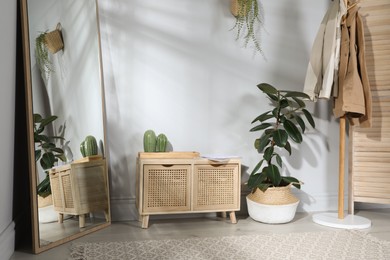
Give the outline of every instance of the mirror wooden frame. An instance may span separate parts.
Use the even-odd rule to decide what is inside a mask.
[[[37,183],[36,172],[35,151],[33,125],[33,113],[32,84],[30,46],[29,30],[28,11],[27,0],[20,0],[22,36],[24,67],[26,102],[27,133],[28,145],[28,155],[30,187],[30,195],[32,235],[32,249],[35,254],[37,254],[75,239],[104,228],[111,224],[110,201],[109,190],[108,161],[109,163],[107,151],[103,157],[106,161],[106,165],[105,169],[107,178],[106,183],[107,183],[108,201],[108,217],[107,221],[98,225],[61,239],[46,245],[40,245],[39,228],[37,193]],[[99,57],[102,107],[103,136],[104,144],[105,146],[107,143],[106,130],[106,118],[104,92],[104,86],[101,43],[99,17],[98,0],[94,0],[96,4],[96,9],[98,40]]]

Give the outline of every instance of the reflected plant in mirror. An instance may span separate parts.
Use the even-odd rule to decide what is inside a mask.
[[[40,69],[42,74],[48,77],[52,71],[53,73],[54,71],[53,65],[49,58],[49,52],[46,46],[46,42],[45,38],[46,32],[43,32],[39,34],[39,35],[35,40],[35,55],[37,63]]]
[[[45,172],[46,176],[44,180],[38,185],[37,189],[38,195],[44,198],[51,194],[50,182],[48,172],[47,170],[52,168],[58,161],[58,158],[65,163],[66,159],[63,149],[57,146],[56,141],[59,139],[64,140],[64,138],[60,136],[49,136],[45,130],[46,126],[48,126],[58,118],[54,115],[44,118],[39,114],[33,114],[34,128],[35,155],[35,161],[40,163],[40,165]]]

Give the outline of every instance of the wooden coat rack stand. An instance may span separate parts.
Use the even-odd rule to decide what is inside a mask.
[[[345,148],[346,116],[340,117],[339,134],[340,138],[339,145],[339,177],[338,200],[338,213],[321,213],[313,215],[312,219],[316,223],[322,225],[336,228],[349,229],[363,229],[371,227],[371,221],[365,218],[354,215],[352,211],[351,214],[347,215],[344,214],[344,190],[345,162]],[[343,0],[348,10],[356,5],[359,2],[354,2],[349,5],[347,0]]]

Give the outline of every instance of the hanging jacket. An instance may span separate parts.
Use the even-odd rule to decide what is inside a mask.
[[[332,88],[335,84],[335,89],[337,94],[337,83],[340,43],[340,28],[341,18],[346,12],[346,8],[343,1],[335,0],[325,15],[322,21],[318,32],[314,41],[307,70],[303,92],[309,95],[311,100],[315,101],[319,98],[325,98],[329,99],[332,95]]]
[[[333,112],[336,118],[345,115],[349,120],[351,124],[359,125],[362,127],[370,127],[371,125],[372,112],[371,95],[369,82],[365,62],[365,55],[364,32],[362,19],[358,13],[358,6],[355,5],[348,11],[346,19],[342,22],[341,29],[341,39],[339,73],[339,86],[338,95],[335,99]]]

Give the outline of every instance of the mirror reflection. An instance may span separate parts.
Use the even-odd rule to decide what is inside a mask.
[[[97,9],[97,2],[93,0],[27,0],[27,6],[30,55],[31,85],[34,141],[36,172],[38,215],[37,219],[39,246],[44,246],[95,227],[110,221],[107,170],[104,152],[104,132],[101,64]]]

